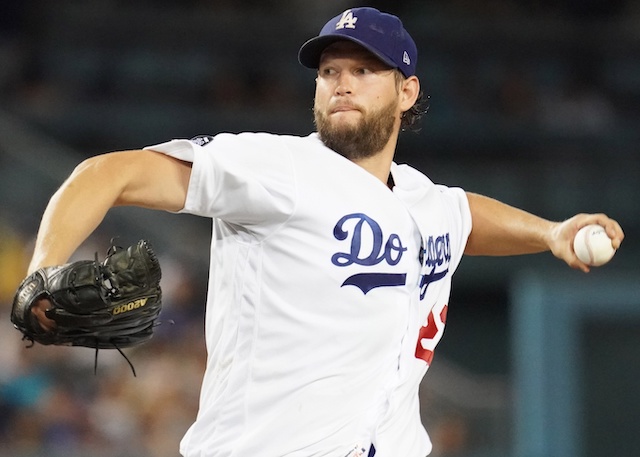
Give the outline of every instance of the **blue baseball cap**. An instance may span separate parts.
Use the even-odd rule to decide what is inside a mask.
[[[319,65],[321,55],[324,49],[333,42],[341,40],[348,40],[361,45],[390,67],[398,68],[406,78],[415,74],[417,59],[417,48],[413,40],[398,17],[369,7],[350,8],[327,22],[320,32],[318,36],[306,41],[301,47],[298,54],[298,60],[305,67],[317,69]]]

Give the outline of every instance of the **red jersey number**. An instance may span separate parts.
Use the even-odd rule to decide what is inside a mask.
[[[434,351],[443,334],[448,310],[448,305],[445,305],[440,313],[437,316],[432,309],[428,317],[426,326],[422,326],[419,335],[415,355],[415,357],[423,360],[430,365],[434,356]]]

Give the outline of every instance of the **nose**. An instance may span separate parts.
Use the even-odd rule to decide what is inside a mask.
[[[352,82],[353,82],[351,76],[348,72],[341,72],[338,77],[336,86],[335,91],[336,95],[347,95],[352,94],[353,87]]]

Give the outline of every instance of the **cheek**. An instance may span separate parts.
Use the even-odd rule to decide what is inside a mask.
[[[393,103],[399,103],[400,99],[400,94],[395,90],[395,86],[391,87],[387,84],[381,84],[370,87],[367,92],[370,94],[372,94],[370,100],[379,107],[387,106]]]
[[[319,108],[327,106],[328,101],[330,98],[330,94],[326,89],[325,85],[320,84],[316,84],[315,94],[314,99],[314,107]]]

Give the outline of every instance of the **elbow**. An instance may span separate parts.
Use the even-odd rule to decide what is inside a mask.
[[[77,165],[69,177],[58,192],[70,193],[79,197],[91,198],[94,201],[107,201],[113,206],[118,206],[126,180],[126,174],[123,170],[118,172],[108,154],[104,154],[87,158]]]

